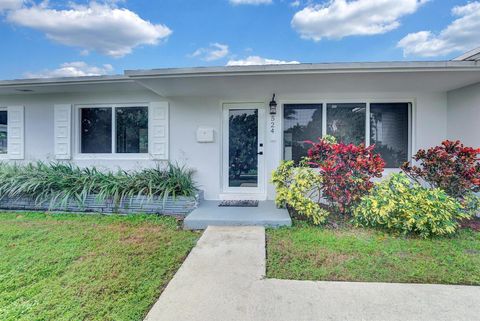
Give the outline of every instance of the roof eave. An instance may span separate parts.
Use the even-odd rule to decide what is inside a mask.
[[[16,87],[49,86],[84,84],[135,82],[136,79],[155,78],[174,78],[208,76],[262,75],[281,74],[311,74],[358,73],[406,72],[445,71],[480,71],[480,61],[436,61],[432,62],[379,62],[345,63],[303,64],[279,65],[241,66],[213,67],[177,68],[154,69],[148,70],[126,70],[123,75],[114,75],[56,78],[32,79],[24,79],[0,81],[0,88]]]
[[[391,62],[359,63],[340,63],[318,64],[302,64],[280,65],[210,67],[180,68],[150,69],[152,70],[126,70],[125,75],[132,78],[161,78],[182,77],[205,76],[251,75],[274,74],[286,74],[325,73],[360,73],[389,72],[410,72],[433,71],[451,71],[480,70],[480,64],[475,61],[436,61],[434,62]]]
[[[20,87],[43,86],[63,85],[88,84],[104,83],[127,82],[134,82],[130,77],[123,75],[116,75],[112,76],[108,75],[103,76],[87,76],[73,77],[51,78],[25,79],[8,80],[0,81],[0,87]]]

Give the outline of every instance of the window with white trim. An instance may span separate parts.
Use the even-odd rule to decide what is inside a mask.
[[[370,144],[375,144],[375,151],[380,154],[386,163],[386,168],[393,168],[400,167],[404,162],[408,160],[409,134],[409,103],[370,103]]]
[[[387,168],[397,168],[404,162],[409,160],[410,154],[410,135],[411,103],[405,102],[350,102],[346,103],[324,102],[325,103],[283,104],[283,140],[284,144],[283,156],[285,160],[293,160],[297,162],[307,155],[309,145],[304,141],[317,141],[326,134],[334,136],[340,142],[357,144],[364,143],[368,145],[375,144],[377,153],[385,160]]]
[[[322,113],[322,104],[289,104],[284,106],[283,112],[284,116],[284,158],[287,160],[293,160],[298,163],[306,154],[310,146],[306,141],[310,140],[315,141],[322,137],[322,122],[323,118]]]
[[[144,106],[110,106],[92,107],[87,106],[79,108],[80,126],[80,146],[79,150],[81,154],[144,154],[148,153],[148,107]]]
[[[8,112],[6,108],[2,108],[4,109],[0,109],[0,154],[7,154],[8,150],[7,146],[8,136]]]
[[[347,144],[351,143],[356,144],[365,143],[366,133],[365,135],[366,129],[366,103],[329,103],[327,106],[327,134],[335,137],[340,142]]]

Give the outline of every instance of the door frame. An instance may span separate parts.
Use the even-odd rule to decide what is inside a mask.
[[[265,178],[265,142],[265,102],[224,102],[222,105],[222,167],[221,171],[222,175],[222,191],[224,194],[220,197],[223,199],[265,199],[265,189],[266,185]],[[258,186],[256,187],[229,187],[229,110],[233,109],[258,109],[258,144],[257,149],[263,152],[263,155],[259,155],[257,172]],[[263,147],[259,146],[263,143]]]

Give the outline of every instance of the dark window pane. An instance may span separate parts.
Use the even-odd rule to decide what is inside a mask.
[[[258,109],[231,109],[229,112],[229,187],[257,187],[258,185],[258,122]]]
[[[112,153],[112,108],[81,108],[81,153]]]
[[[386,163],[386,167],[393,168],[401,166],[402,163],[408,160],[408,132],[409,128],[408,121],[408,115],[409,103],[372,103],[370,106],[370,121],[371,143],[376,145],[375,149],[382,157]]]
[[[306,140],[315,141],[322,137],[322,104],[289,104],[284,106],[284,160],[293,160],[297,163],[304,157],[306,156],[310,145],[305,143]]]
[[[7,152],[7,133],[8,115],[7,111],[3,110],[5,111],[0,111],[0,154],[6,154]]]
[[[123,107],[121,108],[116,108],[116,153],[148,153],[148,107]]]
[[[337,104],[327,104],[327,134],[334,136],[338,142],[342,142],[346,144],[354,143],[355,144],[365,143],[365,133],[366,111],[366,104],[362,103],[341,103]]]

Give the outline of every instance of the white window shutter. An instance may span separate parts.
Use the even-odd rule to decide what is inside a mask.
[[[150,105],[149,117],[150,131],[149,140],[150,152],[151,156],[155,159],[162,160],[168,160],[169,154],[169,102],[151,102]]]
[[[8,156],[9,159],[18,160],[24,159],[24,136],[25,138],[24,130],[25,132],[24,123],[24,106],[8,106],[7,144]]]
[[[70,104],[59,104],[54,106],[54,146],[55,158],[59,160],[67,160],[71,158],[71,118],[72,108]]]

